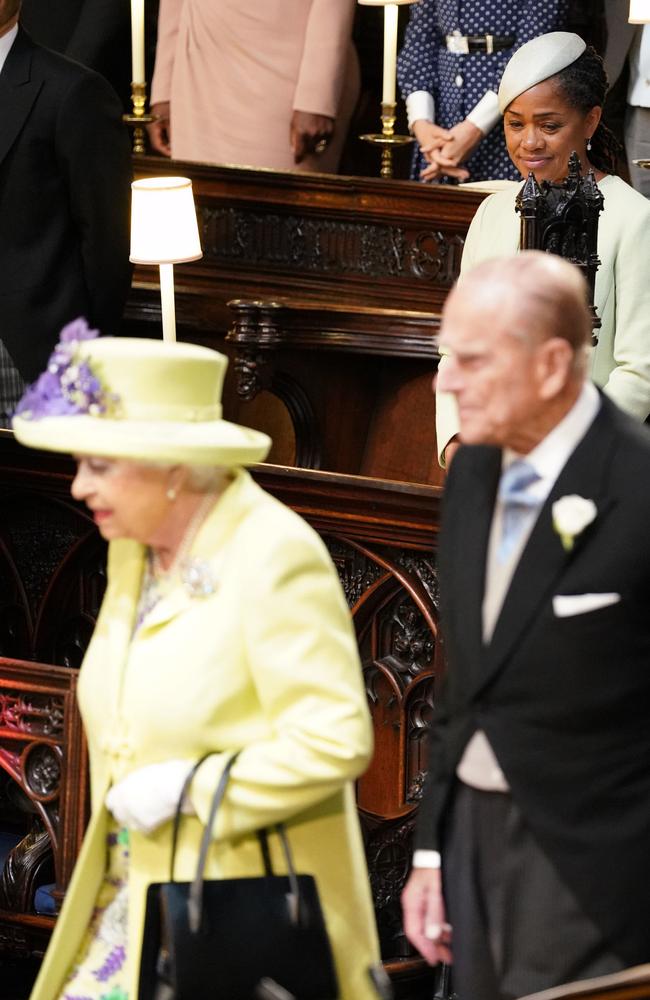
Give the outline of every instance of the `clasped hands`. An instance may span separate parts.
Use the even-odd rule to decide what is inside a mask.
[[[434,965],[440,962],[451,964],[453,960],[451,947],[452,929],[447,920],[442,890],[441,873],[439,868],[414,868],[410,876],[402,895],[403,924],[406,936],[430,965]]]
[[[192,767],[192,763],[185,760],[170,760],[139,768],[111,787],[106,796],[106,806],[120,825],[132,831],[148,834],[175,815],[178,801],[185,781]],[[182,811],[191,816],[195,811],[187,796]]]
[[[469,179],[469,171],[461,165],[467,160],[484,136],[482,131],[467,118],[450,129],[445,129],[431,122],[422,119],[413,123],[412,130],[420,146],[422,153],[428,164],[420,174],[420,180],[430,181],[442,176],[447,176],[463,181]]]

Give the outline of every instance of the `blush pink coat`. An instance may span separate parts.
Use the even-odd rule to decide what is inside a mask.
[[[161,0],[155,69],[152,84],[152,104],[170,100],[172,157],[182,159],[280,169],[335,171],[359,89],[358,63],[350,37],[356,0]],[[290,120],[294,108],[336,118],[335,136],[324,154],[308,156],[296,169],[289,139]]]

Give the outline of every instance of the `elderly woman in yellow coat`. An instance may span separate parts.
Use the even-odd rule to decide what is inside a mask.
[[[284,820],[298,869],[316,876],[344,1000],[376,997],[367,969],[378,960],[374,920],[352,783],[367,765],[371,750],[371,732],[353,629],[335,570],[320,539],[305,522],[258,487],[242,466],[264,458],[270,442],[265,435],[222,420],[219,401],[226,358],[201,346],[94,337],[81,320],[66,329],[45,373],[25,395],[13,424],[17,438],[28,446],[74,453],[78,465],[72,495],[87,504],[102,535],[109,540],[108,585],[96,629],[80,672],[79,699],[90,756],[92,814],[77,864],[31,1000],[80,997],[96,1000],[136,1000],[147,885],[168,879],[173,811],[186,775],[196,759],[213,750],[194,778],[177,860],[177,879],[191,880],[210,801],[227,760],[239,750],[215,829],[206,877],[235,877],[262,873],[255,830]]]

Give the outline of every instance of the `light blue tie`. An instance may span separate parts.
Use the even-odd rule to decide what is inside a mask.
[[[526,491],[541,478],[531,464],[523,460],[516,460],[503,472],[499,485],[499,497],[503,505],[502,530],[497,555],[499,562],[503,563],[512,555],[526,525],[529,521],[531,512],[540,506],[540,500]]]

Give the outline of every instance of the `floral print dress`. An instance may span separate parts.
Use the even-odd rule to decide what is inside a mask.
[[[59,1000],[130,1000],[124,985],[128,982],[127,960],[128,902],[128,882],[129,844],[128,831],[113,824],[109,831],[107,839],[108,862],[91,920],[68,978],[63,987]]]
[[[128,831],[111,819],[107,839],[107,865],[90,922],[76,957],[58,1000],[131,1000],[125,986],[129,979],[127,946],[128,936],[128,887],[129,841]],[[148,550],[135,619],[133,634],[137,632],[146,617],[159,601],[170,583],[172,572],[168,572],[162,579],[155,573],[152,552]],[[191,593],[205,595],[213,592],[214,583],[206,574],[204,566],[199,560],[189,560],[187,566],[183,566],[184,580]],[[180,549],[178,563],[184,556],[206,511],[215,501],[215,494],[207,494],[189,527]]]

